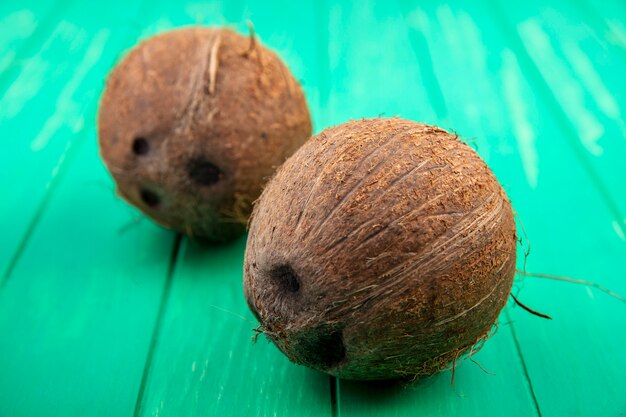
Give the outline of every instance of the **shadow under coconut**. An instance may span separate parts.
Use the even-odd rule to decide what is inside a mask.
[[[227,242],[217,243],[194,239],[186,236],[182,237],[182,247],[185,249],[179,254],[179,258],[185,263],[185,267],[202,273],[195,275],[190,275],[201,279],[209,276],[215,279],[236,279],[239,286],[241,284],[243,265],[243,261],[247,238],[245,234]]]
[[[349,401],[340,401],[341,410],[350,411],[374,415],[379,412],[403,409],[407,406],[413,407],[416,402],[421,402],[428,393],[432,393],[433,389],[437,390],[438,386],[449,385],[450,392],[454,392],[454,387],[450,385],[451,372],[443,372],[438,374],[413,381],[409,378],[392,380],[370,381],[361,381],[339,380],[339,395],[341,399],[349,399]],[[359,409],[354,410],[355,406]]]
[[[379,403],[389,401],[393,402],[397,396],[402,394],[410,384],[408,380],[404,379],[397,379],[395,380],[361,381],[339,380],[340,391],[342,395],[360,396],[364,402]]]

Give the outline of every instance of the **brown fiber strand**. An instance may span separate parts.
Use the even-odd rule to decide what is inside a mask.
[[[221,39],[219,35],[218,35],[212,46],[210,51],[209,74],[209,94],[214,96],[215,92],[216,83],[218,64],[219,66],[218,59],[219,61],[218,52],[219,48]]]
[[[516,272],[520,275],[526,277],[532,277],[541,278],[572,283],[586,286],[595,288],[625,303],[626,303],[626,298],[619,294],[611,290],[606,287],[601,285],[594,282],[562,276],[540,273],[531,273],[523,271],[517,270]]]
[[[530,313],[539,317],[547,319],[552,320],[552,317],[546,314],[542,313],[539,312],[527,306],[520,301],[519,300],[513,293],[510,294],[516,304],[526,311]]]

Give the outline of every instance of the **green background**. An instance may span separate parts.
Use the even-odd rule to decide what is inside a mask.
[[[589,279],[626,294],[625,179],[626,129],[626,6],[621,0],[543,2],[538,0],[469,2],[410,1],[315,2],[271,1],[246,4],[235,1],[31,1],[0,2],[0,357],[0,416],[346,416],[626,416],[626,304],[591,288],[534,278],[517,281],[515,291],[523,302],[555,318],[551,322],[532,316],[510,303],[502,313],[498,331],[474,357],[492,376],[470,361],[459,362],[453,387],[449,370],[409,386],[344,382],[293,364],[262,338],[252,344],[254,321],[242,298],[241,271],[245,237],[222,247],[207,248],[158,227],[115,196],[113,184],[98,156],[95,124],[98,102],[107,72],[138,40],[170,28],[191,24],[229,25],[247,34],[246,20],[251,20],[261,41],[281,54],[305,89],[317,132],[331,125],[366,116],[397,115],[454,130],[475,145],[504,185],[526,229],[531,248],[527,270]]]

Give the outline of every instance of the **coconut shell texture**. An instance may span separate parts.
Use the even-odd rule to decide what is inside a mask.
[[[395,118],[352,121],[326,130],[311,139],[285,163],[268,184],[254,210],[245,254],[244,287],[247,303],[260,322],[262,331],[293,361],[345,379],[387,379],[434,374],[486,338],[509,296],[515,271],[516,233],[511,204],[495,176],[474,150],[443,129]]]
[[[278,57],[253,38],[246,38],[228,29],[192,27],[172,31],[152,37],[135,47],[116,67],[109,76],[99,110],[99,144],[104,162],[116,181],[118,193],[160,224],[209,241],[226,240],[244,231],[253,201],[258,197],[264,184],[279,165],[311,136],[311,120],[304,96],[298,83]]]

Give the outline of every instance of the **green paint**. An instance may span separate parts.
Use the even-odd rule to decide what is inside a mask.
[[[217,247],[206,247],[186,240],[173,279],[170,294],[159,331],[153,358],[149,368],[147,381],[136,416],[179,416],[183,410],[190,415],[294,415],[329,416],[331,410],[329,380],[327,376],[305,368],[294,366],[272,345],[261,335],[253,344],[254,329],[257,325],[243,298],[241,279],[245,236],[235,242]]]
[[[103,28],[102,22],[107,22],[112,27],[117,28],[137,18],[139,4],[131,4],[121,13],[103,5],[96,7],[83,2],[65,9],[62,20],[56,21],[34,55],[24,58],[23,68],[15,80],[9,84],[4,95],[0,100],[0,119],[4,150],[0,155],[0,188],[5,190],[0,207],[0,227],[3,231],[2,249],[0,253],[0,283],[13,266],[20,249],[26,242],[39,212],[43,208],[66,156],[77,142],[86,140],[85,135],[95,132],[95,113],[105,75],[120,52],[135,40],[136,31],[124,25],[124,30]],[[100,186],[109,186],[105,181]]]
[[[109,179],[99,160],[94,137],[91,133],[72,161],[72,169],[63,177],[50,198],[29,240],[0,293],[0,416],[108,416],[131,415],[134,406],[166,275],[172,243],[172,234],[145,221],[123,230],[134,218],[124,202],[115,197],[109,189],[96,185]]]
[[[113,183],[98,158],[95,128],[96,108],[107,71],[137,40],[170,28],[193,24],[230,25],[247,34],[246,19],[251,20],[261,41],[282,55],[305,88],[316,131],[352,118],[396,115],[453,129],[476,146],[508,191],[533,245],[527,269],[593,280],[626,295],[624,173],[626,93],[624,78],[624,4],[615,0],[596,5],[582,1],[547,4],[534,0],[515,5],[497,0],[485,4],[386,2],[375,0],[357,4],[338,1],[298,4],[291,2],[147,2],[67,3],[44,0],[0,3],[0,134],[4,148],[0,155],[0,231],[0,416],[157,416],[252,415],[501,416],[619,415],[625,411],[626,305],[593,289],[528,277],[515,285],[521,301],[555,318],[546,322],[509,304],[500,319],[499,330],[473,358],[493,376],[470,361],[459,362],[452,387],[450,370],[407,386],[340,381],[291,363],[261,335],[255,345],[251,341],[256,325],[242,298],[241,273],[245,237],[226,245],[209,248],[183,238],[179,252],[173,234],[154,225],[113,195]]]

